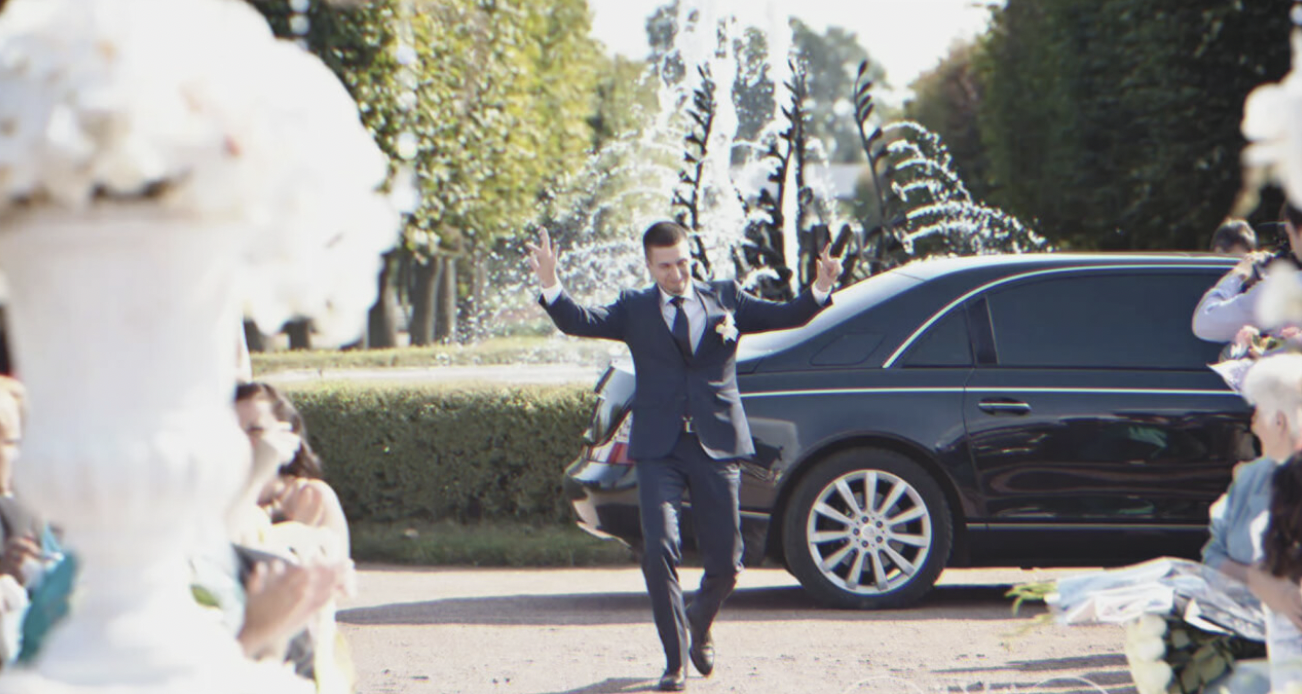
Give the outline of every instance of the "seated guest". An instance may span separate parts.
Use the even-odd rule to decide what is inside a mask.
[[[251,519],[246,513],[242,529],[247,542],[257,549],[293,556],[300,564],[311,567],[331,567],[335,572],[337,593],[351,593],[353,577],[347,522],[336,494],[322,478],[322,465],[308,443],[303,418],[286,397],[269,384],[253,383],[237,386],[235,406],[240,425],[249,436],[254,453],[253,475],[257,497],[246,497],[245,505],[255,502],[261,514]],[[310,658],[319,692],[343,692],[349,687],[351,663],[334,621],[334,601],[316,610],[308,624],[312,651]]]
[[[267,435],[276,432],[287,432],[293,436],[293,456],[268,482],[259,495],[258,504],[267,512],[272,522],[295,521],[311,528],[321,528],[329,533],[327,552],[331,559],[346,559],[349,555],[349,534],[347,521],[335,492],[323,479],[322,465],[306,439],[303,419],[287,398],[272,386],[261,382],[238,385],[236,392],[236,408],[240,423],[256,447],[270,440]]]
[[[7,664],[22,656],[26,660],[38,649],[48,628],[67,613],[74,562],[65,556],[49,526],[15,498],[12,481],[13,467],[19,456],[26,391],[20,382],[8,376],[0,376],[0,543],[4,547],[0,559],[0,661]]]
[[[1293,263],[1302,267],[1302,220],[1302,211],[1286,203],[1281,211],[1282,224],[1288,240],[1287,250],[1273,256],[1263,253],[1249,253],[1214,286],[1204,296],[1195,309],[1191,328],[1198,338],[1212,342],[1229,343],[1246,327],[1260,325],[1255,312],[1261,292],[1260,278],[1267,265],[1274,260]]]
[[[1227,219],[1214,232],[1211,243],[1211,252],[1242,257],[1257,251],[1257,237],[1251,226],[1243,219]]]
[[[1302,630],[1302,594],[1296,581],[1267,568],[1263,542],[1271,516],[1270,511],[1276,473],[1279,467],[1302,449],[1302,354],[1279,354],[1264,357],[1252,365],[1243,382],[1243,396],[1255,408],[1251,427],[1261,443],[1263,457],[1236,468],[1233,481],[1224,496],[1213,505],[1211,513],[1210,538],[1203,550],[1203,563],[1246,584],[1267,609],[1268,623],[1275,622],[1273,633],[1268,626],[1268,641],[1272,662],[1280,661],[1277,644],[1284,643],[1279,624]],[[1282,683],[1272,682],[1274,687],[1282,687]]]

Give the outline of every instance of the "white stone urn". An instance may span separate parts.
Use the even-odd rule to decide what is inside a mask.
[[[35,665],[0,675],[0,694],[12,692],[309,692],[312,685],[279,664],[255,664],[191,595],[189,557],[222,521],[248,471],[249,445],[235,423],[232,405],[239,317],[250,314],[270,331],[292,316],[308,316],[337,341],[356,337],[374,295],[380,253],[397,242],[398,215],[382,192],[388,162],[359,120],[357,106],[328,67],[291,43],[275,40],[262,17],[242,0],[8,0],[0,17],[0,272],[6,281],[8,332],[19,377],[28,387],[31,410],[14,488],[34,509],[62,528],[80,569],[69,617],[49,633]]]
[[[206,225],[144,205],[126,205],[75,212],[51,209],[15,215],[0,232],[0,267],[9,281],[8,316],[14,358],[31,393],[30,415],[15,484],[24,499],[59,524],[79,563],[77,599],[67,622],[51,632],[34,672],[0,677],[2,691],[51,691],[115,685],[138,691],[204,691],[221,682],[244,690],[270,673],[245,660],[230,634],[202,610],[191,593],[188,556],[195,551],[201,530],[221,518],[247,473],[249,445],[234,418],[231,403],[235,364],[232,326],[237,325],[236,271],[245,231],[231,226]],[[305,683],[272,676],[280,686],[300,687]]]

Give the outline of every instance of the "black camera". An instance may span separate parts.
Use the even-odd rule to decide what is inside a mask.
[[[1269,255],[1259,260],[1253,265],[1251,273],[1244,283],[1242,289],[1244,293],[1263,278],[1266,270],[1272,263],[1282,260],[1291,263],[1301,271],[1302,265],[1293,252],[1283,223],[1279,222],[1258,223],[1259,238],[1263,241],[1259,247],[1261,251],[1269,251]],[[1270,237],[1269,243],[1263,240]]]

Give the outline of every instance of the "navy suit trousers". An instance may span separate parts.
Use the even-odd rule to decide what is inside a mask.
[[[702,633],[708,630],[724,601],[735,587],[743,552],[739,512],[740,467],[736,461],[719,461],[707,456],[695,434],[682,433],[667,458],[637,461],[639,503],[644,545],[642,567],[658,632],[663,645],[669,670],[683,667],[683,657],[688,648],[688,618]],[[695,529],[704,567],[704,576],[690,607],[685,607],[677,570],[681,559],[679,519],[684,492],[689,493]]]

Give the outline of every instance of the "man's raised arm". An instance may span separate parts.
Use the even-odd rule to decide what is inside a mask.
[[[622,340],[624,333],[624,305],[619,301],[605,307],[584,307],[577,304],[566,295],[557,277],[558,248],[551,241],[547,230],[542,229],[538,244],[525,243],[529,251],[527,260],[540,283],[541,291],[540,303],[560,330],[567,335]]]

